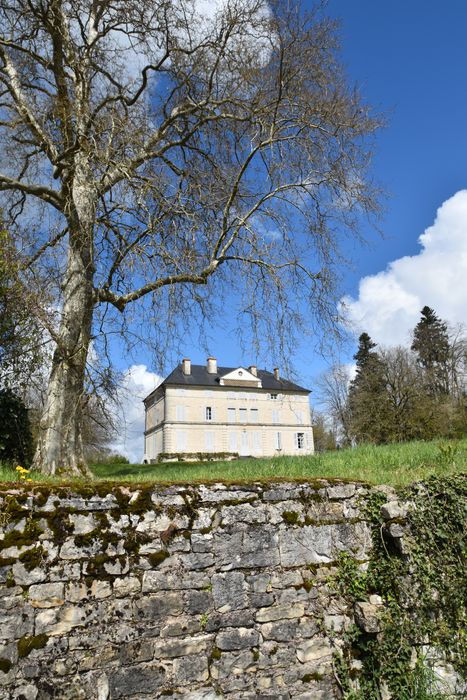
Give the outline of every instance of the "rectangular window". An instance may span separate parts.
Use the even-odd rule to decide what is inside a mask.
[[[253,450],[256,452],[260,452],[262,451],[261,438],[261,432],[258,431],[253,433]]]
[[[237,434],[234,432],[230,432],[229,435],[229,447],[231,452],[236,452],[238,451],[237,438]]]
[[[185,406],[181,405],[177,405],[176,408],[176,420],[179,421],[185,421]]]
[[[301,432],[295,434],[295,440],[296,448],[299,449],[304,449],[305,447],[305,434]]]
[[[247,421],[247,409],[245,408],[240,408],[239,411],[240,422],[242,423],[246,423]]]
[[[278,394],[276,393],[271,393],[269,396],[270,399],[273,400],[277,400],[278,398]]]
[[[273,410],[272,413],[272,423],[275,424],[280,424],[281,420],[280,411],[276,410]]]
[[[176,434],[176,441],[177,451],[182,452],[186,450],[186,432],[184,431],[177,431]]]
[[[206,431],[205,436],[205,447],[207,451],[214,451],[215,436],[213,431]]]
[[[303,411],[296,411],[297,422],[300,424],[303,424],[304,420],[303,419]]]
[[[276,450],[280,450],[282,449],[282,445],[281,434],[282,433],[278,432],[275,435],[275,448]]]
[[[209,406],[205,408],[205,420],[208,421],[212,421],[213,419],[213,414],[212,407],[209,407]]]
[[[257,423],[258,421],[258,409],[252,409],[254,408],[250,409],[250,422],[253,423]]]
[[[230,406],[227,410],[227,414],[228,422],[231,423],[235,423],[236,421],[236,409],[234,408],[230,408]]]

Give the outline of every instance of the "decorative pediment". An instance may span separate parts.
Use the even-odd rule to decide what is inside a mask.
[[[242,367],[240,367],[223,375],[219,379],[219,384],[222,386],[236,386],[262,388],[262,384],[261,379],[248,370]]]

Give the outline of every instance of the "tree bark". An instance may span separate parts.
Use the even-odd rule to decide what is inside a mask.
[[[70,199],[71,203],[67,216],[69,227],[69,241],[67,267],[63,287],[63,309],[47,392],[46,401],[40,423],[38,441],[32,468],[48,475],[62,474],[93,477],[86,464],[81,433],[81,421],[85,379],[86,361],[90,343],[94,303],[93,284],[94,269],[93,252],[93,236],[95,209],[95,194],[91,185],[92,180],[86,167],[80,166],[75,171]]]

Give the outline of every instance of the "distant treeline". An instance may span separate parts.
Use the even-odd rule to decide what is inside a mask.
[[[318,420],[318,446],[321,437],[324,447],[331,447],[333,442],[344,445],[366,442],[380,444],[438,437],[453,439],[467,435],[467,338],[464,328],[448,329],[447,323],[439,318],[433,309],[426,306],[422,309],[420,320],[413,331],[411,347],[378,348],[367,333],[362,333],[359,338],[358,349],[355,355],[356,371],[354,378],[349,379],[349,367],[335,364],[322,378],[320,384],[321,396],[331,422],[323,431],[324,420]]]

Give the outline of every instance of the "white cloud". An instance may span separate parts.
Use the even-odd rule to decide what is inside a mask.
[[[119,393],[119,418],[120,428],[118,437],[109,447],[114,451],[127,457],[133,463],[141,463],[144,450],[144,407],[142,400],[163,381],[162,377],[148,370],[145,364],[131,365],[124,373]]]
[[[467,190],[462,190],[444,202],[438,210],[434,223],[419,238],[421,249],[417,255],[404,257],[391,262],[385,271],[364,278],[359,282],[359,298],[343,297],[344,314],[356,332],[366,331],[377,342],[384,345],[409,344],[411,337],[411,331],[418,321],[422,307],[427,305],[433,308],[438,316],[452,324],[467,322]]]

